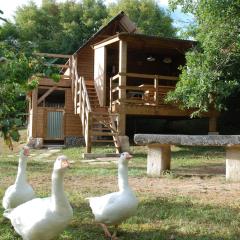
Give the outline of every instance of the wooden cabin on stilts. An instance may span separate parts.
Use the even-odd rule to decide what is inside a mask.
[[[180,110],[177,105],[164,103],[164,99],[168,91],[174,90],[180,73],[179,66],[185,64],[185,53],[195,45],[194,41],[148,36],[136,33],[136,27],[125,14],[121,12],[80,47],[73,55],[51,54],[42,54],[48,57],[65,59],[66,64],[55,66],[61,68],[61,80],[57,82],[47,78],[41,79],[37,88],[30,93],[28,134],[30,143],[37,148],[43,144],[60,143],[70,146],[74,145],[85,144],[87,153],[91,153],[93,143],[97,142],[104,143],[113,143],[117,152],[124,150],[128,142],[127,123],[127,117],[141,118],[146,116],[166,118],[171,117],[189,117],[192,111]],[[212,111],[205,114],[205,118],[209,118],[209,132],[216,132],[217,112]]]

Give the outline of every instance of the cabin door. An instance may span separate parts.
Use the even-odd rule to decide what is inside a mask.
[[[64,133],[63,129],[64,125],[64,112],[62,111],[53,111],[49,110],[48,112],[47,110],[47,130],[46,128],[47,134],[45,135],[47,135],[46,139],[49,140],[63,140],[64,138]]]

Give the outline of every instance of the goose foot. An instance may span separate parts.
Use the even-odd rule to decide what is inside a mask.
[[[118,237],[114,236],[113,237],[112,235],[111,240],[118,240]]]
[[[104,232],[106,238],[112,239],[112,236],[108,229],[106,225],[102,223],[99,223],[99,225],[103,228]]]
[[[118,225],[115,225],[115,229],[112,235],[112,239],[110,240],[118,240],[117,235],[117,231]]]

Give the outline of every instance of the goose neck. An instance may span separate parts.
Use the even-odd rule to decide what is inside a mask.
[[[53,207],[56,211],[57,210],[65,206],[68,202],[68,201],[65,195],[64,190],[63,182],[64,176],[64,172],[56,171],[54,170],[52,174],[52,195],[51,195],[53,202],[52,200]]]
[[[15,183],[17,185],[21,184],[25,182],[26,182],[26,173],[27,161],[26,157],[20,157],[19,159],[18,168],[17,175]]]
[[[119,190],[122,191],[129,189],[128,180],[128,168],[127,164],[119,164],[118,167],[118,180]]]

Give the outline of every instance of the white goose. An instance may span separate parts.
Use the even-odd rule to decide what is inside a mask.
[[[13,185],[9,186],[5,192],[2,202],[2,205],[4,209],[9,209],[14,208],[21,204],[26,202],[36,197],[32,187],[31,186],[27,181],[26,171],[27,163],[27,159],[29,155],[29,148],[25,145],[22,150],[20,152],[18,168],[17,175],[15,182]]]
[[[90,206],[95,217],[95,221],[99,223],[103,227],[106,237],[110,237],[112,239],[117,239],[116,235],[117,233],[117,227],[121,222],[135,214],[138,206],[138,201],[135,195],[131,189],[128,183],[128,160],[133,157],[129,153],[125,152],[121,154],[118,164],[118,181],[119,191],[102,196],[98,197],[94,197],[86,198],[89,200]],[[115,232],[111,235],[106,225],[115,225]]]
[[[60,156],[55,160],[52,176],[52,192],[51,197],[45,198],[37,198],[20,205],[16,208],[12,210],[5,211],[4,215],[11,220],[12,225],[17,233],[22,236],[23,240],[48,240],[56,238],[64,229],[68,225],[71,220],[73,215],[73,211],[67,198],[65,195],[63,187],[63,180],[64,174],[69,165],[68,161],[66,156]]]

